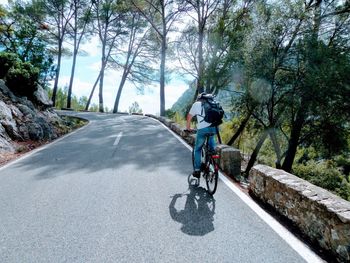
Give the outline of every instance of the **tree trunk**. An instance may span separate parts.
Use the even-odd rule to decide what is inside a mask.
[[[94,93],[96,87],[100,79],[101,73],[101,71],[100,71],[98,76],[94,84],[88,100],[86,105],[85,110],[87,111],[90,105],[92,97]]]
[[[67,108],[71,108],[71,101],[72,89],[75,71],[76,61],[78,51],[77,40],[77,26],[78,20],[77,7],[77,3],[78,2],[74,1],[74,11],[75,9],[74,16],[74,20],[75,25],[73,30],[74,34],[74,39],[73,44],[74,48],[73,53],[73,60],[72,64],[70,80],[68,88],[67,104]]]
[[[76,62],[77,57],[77,53],[78,53],[76,48],[74,48],[73,59],[72,65],[71,72],[70,80],[68,88],[67,104],[67,108],[71,108],[71,101],[72,89],[75,72]],[[76,38],[75,36],[74,42],[74,46],[76,46]]]
[[[104,40],[102,47],[101,67],[100,77],[99,86],[99,112],[104,112],[103,101],[103,92],[104,76],[106,61],[106,56],[105,51],[106,47],[106,43]],[[106,35],[105,38],[106,40]]]
[[[53,106],[55,106],[56,102],[56,96],[58,87],[58,83],[60,72],[61,61],[62,53],[62,46],[63,40],[59,40],[58,48],[57,63],[56,73],[54,85],[53,90],[52,98]]]
[[[240,135],[243,131],[245,127],[249,120],[252,113],[251,111],[247,116],[241,123],[237,131],[236,132],[229,141],[228,144],[232,146],[236,140]]]
[[[305,121],[305,108],[303,107],[304,108],[299,108],[296,118],[292,125],[291,134],[288,144],[288,148],[286,154],[286,156],[283,163],[282,168],[284,170],[287,172],[291,172],[293,163],[294,161],[298,146],[302,128]]]
[[[281,158],[282,158],[280,146],[277,140],[277,139],[276,135],[275,130],[270,130],[269,134],[276,154],[276,160],[275,164],[277,169],[280,169],[281,167]]]
[[[199,93],[201,93],[205,91],[208,92],[210,92],[204,89],[204,76],[203,78],[204,73],[204,69],[203,50],[203,40],[204,34],[201,23],[199,25],[198,39],[199,37],[198,44],[198,76],[197,89]]]
[[[291,133],[286,154],[282,167],[282,169],[288,172],[291,172],[293,164],[299,143],[300,138],[302,129],[306,119],[307,114],[307,110],[309,106],[308,97],[305,93],[304,95],[303,93],[301,103],[302,107],[299,108],[295,119],[292,124]],[[314,6],[315,10],[313,21],[313,26],[311,34],[311,46],[307,48],[311,49],[315,47],[312,47],[317,44],[320,27],[321,21],[321,5],[323,0],[317,0]],[[308,57],[305,64],[308,65],[313,64]]]
[[[266,129],[260,138],[249,160],[248,164],[244,173],[246,178],[247,177],[248,177],[250,171],[252,167],[253,167],[256,160],[259,152],[261,148],[267,137],[268,133],[268,132]]]
[[[104,73],[105,69],[104,66],[101,70],[101,72],[99,84],[99,112],[104,112],[103,101],[103,89],[104,77]]]
[[[118,90],[114,106],[113,113],[117,113],[118,112],[119,104],[120,99],[123,88],[126,81],[127,75],[127,74],[124,70],[123,74]]]
[[[166,36],[165,34],[162,38],[161,56],[160,73],[160,116],[165,116],[165,70],[166,52]]]

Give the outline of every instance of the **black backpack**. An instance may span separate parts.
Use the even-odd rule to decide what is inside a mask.
[[[212,98],[207,98],[202,100],[202,112],[201,116],[204,117],[204,121],[211,124],[211,126],[219,126],[222,122],[222,120],[224,116],[224,111],[220,104]]]

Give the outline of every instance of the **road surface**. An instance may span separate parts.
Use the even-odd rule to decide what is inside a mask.
[[[79,113],[90,121],[89,125],[0,169],[0,262],[241,262],[273,263],[304,262],[317,262],[310,251],[311,260],[288,242],[268,224],[229,187],[220,179],[215,197],[210,197],[202,187],[188,188],[187,177],[191,170],[191,151],[158,121],[144,116]]]

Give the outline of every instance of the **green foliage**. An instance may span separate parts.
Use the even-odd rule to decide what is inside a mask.
[[[87,121],[83,119],[78,118],[70,116],[61,116],[62,120],[64,120],[66,125],[69,128],[67,129],[73,130],[83,126],[87,124]]]
[[[187,121],[185,116],[183,116],[183,114],[178,112],[177,111],[171,119],[175,121],[177,123],[184,127],[186,127],[186,125]]]
[[[89,111],[94,112],[99,112],[99,106],[97,104],[93,103],[93,105],[92,103],[89,109]]]
[[[9,8],[6,13],[1,13],[0,18],[0,22],[1,26],[0,31],[0,48],[8,52],[15,53],[22,62],[28,62],[40,70],[39,79],[43,85],[53,74],[52,68],[53,60],[52,55],[48,49],[48,42],[45,35],[46,31],[39,27],[33,18],[35,10],[31,4],[20,1],[11,1],[8,6]]]
[[[312,160],[304,164],[298,164],[293,166],[293,173],[299,177],[304,179],[314,184],[330,191],[340,196],[344,199],[350,201],[350,184],[346,177],[335,167],[334,162],[330,161],[322,161],[318,163]]]
[[[10,90],[17,94],[21,96],[26,96],[30,98],[34,95],[33,94],[37,89],[39,73],[39,69],[31,65],[30,63],[26,62],[17,61],[8,71],[5,78],[6,80],[6,84]]]
[[[170,118],[168,119],[173,119],[175,115],[176,114],[178,113],[170,109],[167,109],[165,112],[165,117]]]
[[[56,103],[55,107],[59,109],[65,108],[67,104],[68,91],[66,86],[64,89],[60,88],[57,90],[56,97]],[[85,107],[88,99],[85,95],[79,98],[73,94],[72,99],[71,108],[76,111],[81,111],[85,110]],[[89,111],[98,112],[98,107],[96,104],[92,104],[89,109]],[[52,95],[52,89],[49,89],[49,93],[48,91],[50,98]],[[105,112],[109,111],[108,110],[107,108]]]
[[[19,60],[17,55],[13,53],[5,52],[0,52],[0,77],[1,79],[5,77],[11,67],[13,67],[16,63]]]
[[[234,126],[236,119],[237,118],[235,118],[230,121],[224,122],[220,125],[220,132],[221,138],[223,142],[223,143],[227,143],[230,139],[232,135],[232,127]]]
[[[349,156],[339,155],[341,156],[337,156],[334,158],[334,162],[335,162],[337,167],[340,167],[341,170],[344,175],[349,176],[350,172],[350,160]]]
[[[138,102],[135,101],[130,107],[129,105],[129,111],[127,112],[132,113],[139,113],[141,114],[143,112],[138,103]]]

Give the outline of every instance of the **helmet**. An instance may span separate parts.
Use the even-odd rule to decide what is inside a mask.
[[[197,97],[197,100],[204,99],[210,99],[214,97],[213,95],[209,93],[203,92],[204,93],[200,93]]]

